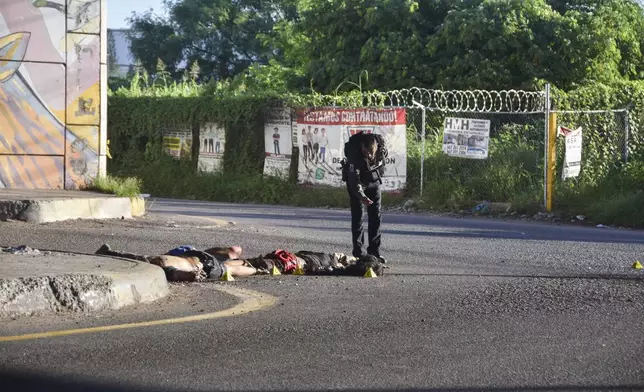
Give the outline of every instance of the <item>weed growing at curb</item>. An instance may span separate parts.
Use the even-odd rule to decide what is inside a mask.
[[[142,183],[141,179],[134,177],[121,177],[110,175],[106,176],[98,176],[90,183],[86,189],[90,191],[95,191],[108,194],[112,194],[119,197],[137,197],[141,195]]]

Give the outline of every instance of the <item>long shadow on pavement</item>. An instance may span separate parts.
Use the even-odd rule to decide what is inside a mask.
[[[334,216],[330,214],[322,214],[322,213],[306,215],[307,216],[288,214],[277,214],[255,213],[235,213],[225,212],[203,211],[177,211],[161,209],[150,210],[150,212],[166,214],[175,214],[187,216],[206,217],[213,217],[225,219],[245,219],[243,218],[274,221],[279,220],[289,220],[293,221],[312,220],[343,221],[350,219],[350,215],[347,214]]]
[[[32,392],[32,391],[63,392],[148,392],[156,391],[175,392],[189,392],[191,389],[173,389],[154,387],[126,386],[119,382],[120,385],[90,381],[83,381],[76,378],[47,376],[30,372],[12,371],[0,371],[0,379],[2,390],[9,391]],[[369,391],[378,392],[398,391],[403,392],[418,392],[422,391],[435,392],[443,391],[448,392],[464,391],[481,392],[530,392],[553,391],[586,391],[590,392],[601,391],[639,391],[644,390],[644,384],[638,385],[583,385],[533,386],[499,387],[474,387],[452,388],[428,388],[372,389],[349,389],[348,392],[365,392]],[[323,392],[312,389],[300,391],[304,392]],[[211,387],[210,391],[217,391],[216,387]]]
[[[644,237],[639,237],[633,236],[629,237],[625,236],[621,233],[616,233],[612,236],[607,236],[606,233],[598,233],[592,236],[581,234],[569,233],[562,235],[552,231],[524,232],[509,230],[469,230],[465,229],[462,231],[423,231],[388,229],[384,228],[380,231],[386,235],[418,236],[423,237],[448,238],[494,239],[504,239],[534,241],[554,241],[577,242],[604,243],[629,244],[640,244],[644,245]],[[343,232],[350,233],[349,221],[347,221],[347,227],[321,227],[306,225],[278,225],[277,228],[281,227],[293,229],[304,229],[334,232]],[[386,227],[389,221],[382,225]]]
[[[644,231],[600,229],[588,227],[579,227],[564,225],[559,226],[540,222],[530,223],[507,221],[482,220],[470,218],[459,219],[439,217],[389,214],[385,213],[384,218],[384,234],[390,234],[443,237],[524,239],[532,240],[569,241],[580,242],[644,244]],[[150,212],[165,214],[174,214],[198,217],[212,217],[229,220],[250,219],[264,225],[273,225],[277,228],[281,227],[333,231],[349,231],[350,219],[349,211],[320,210],[314,210],[306,214],[293,214],[292,210],[277,210],[276,213],[215,211],[206,209],[196,211],[184,210],[172,210],[159,207]],[[288,222],[302,222],[305,221],[316,221],[343,222],[343,227],[319,227],[312,225],[293,224]],[[434,232],[410,230],[398,230],[386,229],[386,225],[397,224],[427,228],[433,228],[439,231]],[[288,213],[278,213],[283,211]]]

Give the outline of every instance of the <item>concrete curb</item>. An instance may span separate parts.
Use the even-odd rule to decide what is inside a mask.
[[[141,197],[130,198],[126,197],[107,197],[70,198],[37,200],[0,200],[0,221],[13,220],[20,220],[32,223],[45,223],[76,219],[111,219],[139,217],[145,214],[145,200]]]
[[[57,274],[26,277],[0,278],[0,317],[13,317],[66,311],[85,312],[118,309],[140,303],[149,303],[164,297],[169,294],[168,284],[163,270],[155,265],[117,258],[101,257],[109,263],[109,258],[129,263],[127,270],[113,271],[108,270],[97,272]]]

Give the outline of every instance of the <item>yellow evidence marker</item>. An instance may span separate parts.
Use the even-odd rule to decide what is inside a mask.
[[[373,268],[369,268],[365,274],[364,277],[369,278],[376,278],[378,275],[374,272]]]
[[[220,279],[220,281],[235,281],[235,280],[231,274],[229,270],[226,270]]]

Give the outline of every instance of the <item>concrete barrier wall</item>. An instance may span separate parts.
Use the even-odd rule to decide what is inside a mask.
[[[1,0],[0,5],[0,188],[78,189],[98,174],[105,174],[106,138],[107,81],[106,0]]]

